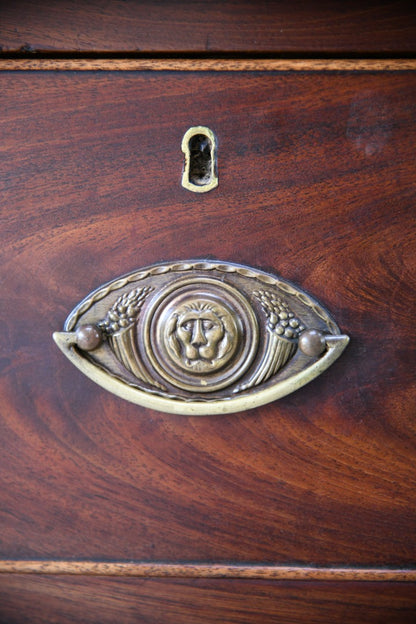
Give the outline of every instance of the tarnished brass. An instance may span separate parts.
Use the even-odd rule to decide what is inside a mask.
[[[79,304],[68,317],[63,332],[54,333],[55,341],[68,358],[89,377],[112,392],[135,403],[168,412],[199,415],[232,412],[251,408],[281,397],[304,385],[325,370],[342,352],[349,340],[339,329],[326,310],[308,295],[280,278],[245,266],[222,262],[187,261],[154,265],[120,278],[95,291]]]
[[[216,139],[214,133],[208,128],[204,126],[196,126],[188,129],[182,140],[181,149],[185,156],[185,163],[182,178],[182,186],[188,190],[199,193],[205,193],[217,187],[218,183],[216,155]]]

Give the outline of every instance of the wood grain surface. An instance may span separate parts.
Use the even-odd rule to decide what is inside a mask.
[[[182,52],[203,54],[228,53],[311,54],[407,54],[416,52],[416,5],[404,0],[390,2],[379,0],[343,2],[339,0],[309,0],[302,2],[236,0],[231,2],[170,0],[159,2],[152,0],[115,0],[103,3],[99,0],[55,0],[51,2],[44,0],[16,0],[0,4],[0,43],[3,53],[66,52],[81,52],[178,53]]]
[[[414,167],[416,80],[412,73],[158,73],[5,72],[2,76],[1,111],[2,206],[1,417],[1,558],[236,563],[248,562],[295,565],[412,566],[415,560],[415,419],[414,352],[415,284]],[[352,341],[342,358],[313,383],[281,401],[244,413],[206,418],[166,415],[130,405],[98,388],[65,360],[50,339],[75,304],[93,289],[123,273],[158,260],[213,257],[274,270],[313,294],[329,309]],[[219,187],[202,197],[180,188],[183,132],[196,123],[209,126],[219,141]],[[49,585],[30,579],[35,594]]]
[[[230,71],[296,71],[300,72],[309,71],[412,71],[416,70],[416,59],[298,59],[256,59],[252,58],[238,59],[217,58],[213,59],[165,58],[143,58],[139,59],[125,58],[47,58],[0,58],[0,71],[132,71],[213,71],[217,72]]]
[[[66,575],[79,575],[128,577],[165,578],[226,578],[311,581],[350,581],[383,582],[387,581],[412,583],[416,583],[416,570],[412,568],[392,569],[394,568],[337,567],[287,566],[252,564],[248,565],[239,564],[165,563],[117,562],[91,561],[0,560],[0,574],[12,573],[19,574]]]
[[[121,579],[82,577],[42,577],[19,575],[1,577],[0,594],[0,621],[5,624],[42,624],[52,622],[86,624],[94,623],[111,624],[115,622],[129,623],[170,624],[203,622],[207,624],[269,624],[280,622],[291,624],[354,624],[364,622],[368,624],[413,624],[416,613],[416,585],[366,583],[280,582],[245,580],[220,580],[198,579],[193,580],[151,579]]]

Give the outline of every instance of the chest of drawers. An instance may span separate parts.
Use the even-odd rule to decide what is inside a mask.
[[[2,62],[2,183],[3,187],[2,276],[1,478],[2,482],[0,588],[0,621],[17,622],[412,622],[415,614],[415,406],[413,329],[415,305],[415,148],[416,78],[412,59],[309,59],[245,58],[240,28],[230,35],[236,58],[189,50],[177,59],[160,46],[139,56],[104,53],[97,40],[76,59],[70,46],[39,58],[10,53]],[[220,259],[277,272],[322,301],[352,341],[340,360],[314,382],[282,400],[237,414],[194,417],[166,414],[127,403],[93,384],[62,357],[50,336],[61,328],[67,314],[84,295],[116,276],[152,263],[189,258]],[[218,139],[218,187],[202,195],[183,188],[181,140],[189,126],[207,125]],[[180,36],[170,24],[163,40],[182,53]],[[261,16],[264,47],[276,45]],[[121,25],[121,3],[113,3],[115,24]],[[347,33],[339,30],[339,45],[346,47]],[[405,19],[394,24],[406,38]],[[148,18],[157,42],[157,20]]]

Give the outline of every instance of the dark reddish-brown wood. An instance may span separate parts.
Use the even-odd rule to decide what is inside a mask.
[[[413,624],[416,614],[416,584],[283,582],[228,580],[206,580],[118,579],[82,577],[42,577],[19,575],[12,575],[0,578],[0,621],[9,624],[43,624],[47,622],[86,624],[112,624],[117,621],[126,624],[146,623],[151,624],[169,624],[202,622],[208,624],[268,624],[283,622],[287,624],[355,624],[362,622],[369,624]]]
[[[174,53],[187,52],[209,54],[216,53],[264,53],[407,54],[416,52],[416,13],[414,5],[406,0],[391,2],[376,0],[364,2],[357,0],[346,2],[330,0],[295,2],[262,0],[255,2],[244,0],[230,2],[197,0],[192,2],[173,0],[158,2],[151,0],[115,0],[103,3],[99,0],[57,0],[50,2],[43,0],[15,0],[2,3],[0,18],[0,42],[3,52],[102,52],[145,53],[153,52]]]
[[[413,337],[415,312],[414,147],[415,143],[416,79],[412,73],[141,73],[10,72],[2,75],[1,111],[2,137],[2,344],[0,477],[2,481],[1,558],[293,563],[324,565],[409,566],[415,562],[415,403]],[[50,339],[75,304],[95,287],[123,273],[156,261],[192,257],[215,257],[277,271],[323,301],[352,341],[346,352],[324,375],[293,395],[250,412],[214,417],[182,417],[157,413],[128,404],[97,387],[66,361]],[[207,125],[219,136],[219,188],[202,196],[181,189],[181,137],[195,123]]]

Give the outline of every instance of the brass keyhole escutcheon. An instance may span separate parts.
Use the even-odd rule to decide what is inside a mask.
[[[181,149],[185,156],[185,163],[182,178],[182,186],[188,190],[199,193],[208,192],[218,186],[218,181],[216,159],[216,139],[214,134],[209,128],[202,126],[190,127],[182,139]]]

